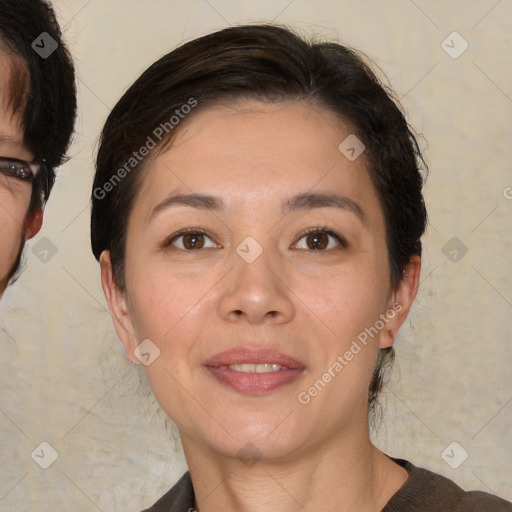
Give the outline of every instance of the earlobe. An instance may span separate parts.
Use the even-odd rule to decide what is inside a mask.
[[[37,209],[36,211],[28,216],[25,222],[25,227],[24,231],[26,240],[33,238],[40,230],[42,226],[43,220],[43,209]]]
[[[384,330],[381,334],[381,336],[379,346],[381,348],[387,348],[391,347],[394,343],[395,339],[395,332],[393,328],[389,328]]]
[[[134,351],[138,344],[130,313],[126,304],[126,293],[119,289],[114,279],[110,255],[110,251],[103,251],[100,257],[101,278],[102,286],[111,314],[117,334],[124,348],[127,357],[133,362],[137,364],[138,358],[134,355]]]
[[[413,255],[403,270],[403,278],[394,292],[390,301],[386,315],[389,319],[384,330],[381,332],[380,348],[387,348],[392,346],[399,330],[406,319],[412,306],[418,290],[421,265],[421,259],[419,255]]]

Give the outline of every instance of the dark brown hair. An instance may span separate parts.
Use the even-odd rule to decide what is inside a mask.
[[[403,278],[403,269],[413,255],[421,255],[421,237],[426,227],[426,211],[422,194],[423,180],[419,169],[424,164],[414,135],[391,93],[355,51],[336,43],[306,41],[285,27],[273,25],[249,25],[225,29],[189,42],[166,55],[150,66],[126,92],[109,115],[101,136],[92,196],[91,239],[93,252],[97,260],[104,249],[110,251],[115,281],[122,290],[125,286],[124,264],[127,220],[140,186],[146,159],[124,173],[122,180],[112,181],[116,174],[149,139],[159,125],[166,122],[193,98],[198,106],[186,118],[185,123],[198,111],[210,105],[246,98],[260,99],[268,102],[291,101],[305,101],[334,113],[351,126],[357,136],[364,144],[369,173],[382,206],[385,220],[391,279],[391,285],[394,289]],[[393,349],[382,349],[369,393],[370,406],[374,404],[382,383],[382,370],[393,357]],[[166,133],[160,144],[168,145],[183,123]]]
[[[74,66],[70,55],[62,39],[62,35],[53,8],[46,0],[0,0],[0,48],[13,57],[9,88],[10,90],[9,106],[13,115],[19,115],[21,120],[25,144],[34,155],[36,162],[44,164],[34,183],[33,191],[29,214],[42,206],[42,202],[47,200],[55,181],[55,168],[62,163],[72,135],[76,114],[76,92]],[[44,59],[31,45],[45,33],[57,43],[57,49]]]

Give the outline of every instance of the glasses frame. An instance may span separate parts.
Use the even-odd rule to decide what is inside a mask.
[[[29,162],[21,159],[2,156],[0,156],[0,162],[13,162],[24,165],[29,171],[29,178],[21,178],[13,174],[10,176],[12,177],[32,184],[32,187],[42,192],[43,196],[43,201],[45,201],[48,196],[49,190],[49,173],[45,161],[39,162]]]

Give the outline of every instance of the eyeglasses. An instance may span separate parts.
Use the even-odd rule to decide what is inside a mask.
[[[31,183],[34,182],[44,164],[39,164],[31,163],[21,160],[12,158],[2,157],[0,155],[0,174],[10,178],[14,178]]]

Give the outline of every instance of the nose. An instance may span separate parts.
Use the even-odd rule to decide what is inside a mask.
[[[293,294],[286,284],[283,273],[276,264],[272,265],[268,254],[265,250],[259,258],[251,263],[247,262],[234,253],[234,267],[228,278],[228,283],[219,301],[219,312],[222,318],[233,323],[240,322],[247,322],[254,325],[271,323],[276,324],[288,323],[295,315],[295,306],[291,299]]]

